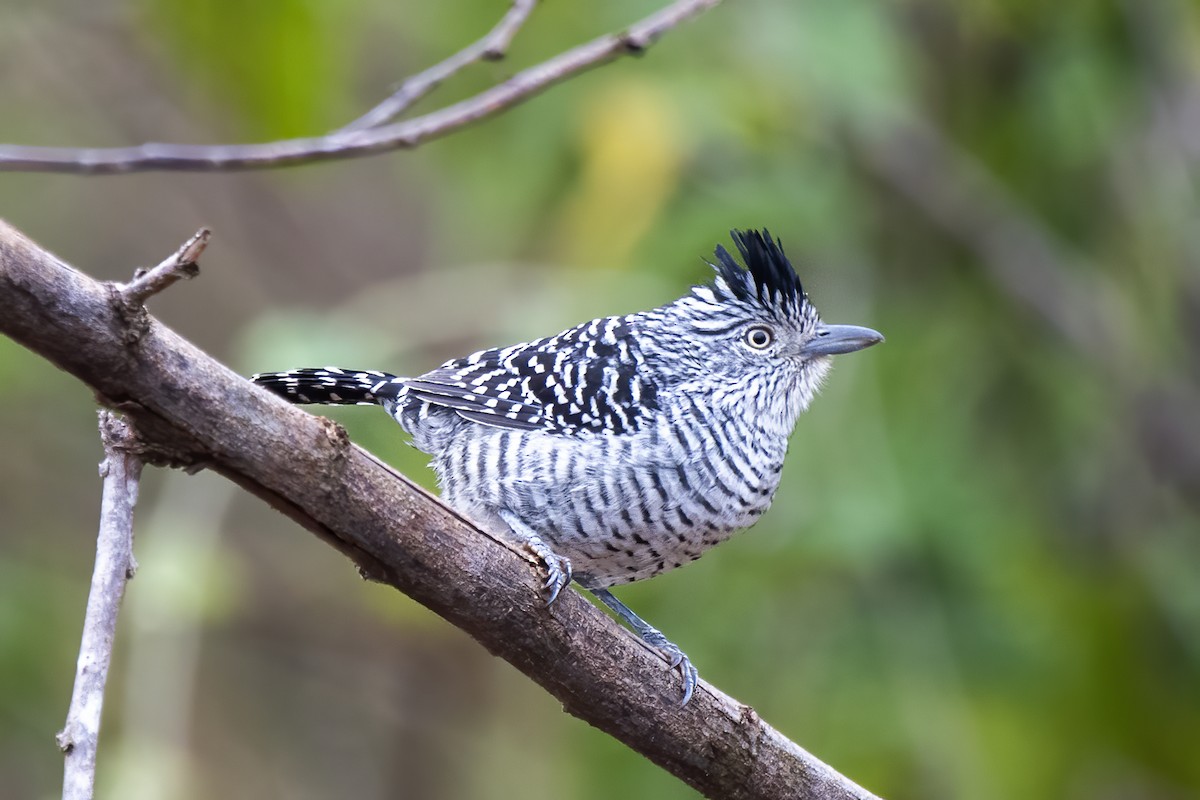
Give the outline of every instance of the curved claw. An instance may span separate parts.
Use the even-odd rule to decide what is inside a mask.
[[[656,649],[666,657],[669,669],[678,669],[683,682],[683,694],[680,706],[686,706],[693,694],[698,682],[698,671],[678,646],[668,640],[657,630],[652,629],[643,635],[643,640]]]
[[[557,554],[530,528],[511,512],[503,509],[498,512],[515,537],[524,543],[547,568],[547,577],[542,587],[549,592],[547,606],[552,605],[558,597],[562,589],[570,583],[572,578],[572,566],[568,559]]]
[[[686,706],[692,696],[698,681],[698,672],[687,657],[683,656],[677,666],[680,670],[683,681],[683,696],[680,705],[681,707]]]
[[[572,578],[572,567],[570,562],[567,558],[559,556],[548,556],[543,558],[547,571],[547,578],[543,586],[550,592],[547,601],[547,606],[552,605],[558,597],[561,590],[569,584]]]

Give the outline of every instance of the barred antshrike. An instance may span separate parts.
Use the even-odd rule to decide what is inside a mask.
[[[472,354],[411,379],[377,371],[328,368],[257,374],[252,380],[295,403],[380,404],[432,458],[446,501],[481,527],[527,546],[546,566],[549,604],[572,578],[621,616],[683,676],[683,703],[693,692],[697,672],[681,650],[615,598],[607,587],[648,578],[688,562],[753,523],[768,509],[779,481],[790,434],[830,367],[830,356],[856,351],[884,340],[870,328],[823,324],[777,240],[764,231],[732,231],[744,268],[722,247],[715,248],[714,281],[665,306],[643,312],[593,320],[548,338]]]

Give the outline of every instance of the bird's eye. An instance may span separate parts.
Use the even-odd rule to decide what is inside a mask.
[[[775,337],[771,328],[764,326],[753,326],[746,331],[744,335],[744,340],[749,347],[758,350],[762,350],[770,346],[773,342]]]

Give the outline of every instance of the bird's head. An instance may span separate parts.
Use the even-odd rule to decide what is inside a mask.
[[[871,328],[823,323],[805,293],[800,280],[780,244],[765,230],[730,231],[742,264],[722,246],[715,248],[714,281],[693,288],[690,294],[666,308],[673,310],[674,323],[687,341],[686,358],[697,373],[688,382],[708,383],[714,399],[740,403],[754,400],[765,412],[779,417],[789,428],[813,397],[829,367],[831,356],[857,351],[883,341],[883,336]]]

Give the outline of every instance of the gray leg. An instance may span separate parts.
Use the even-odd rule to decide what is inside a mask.
[[[500,509],[499,514],[517,539],[527,545],[534,554],[545,564],[547,571],[547,579],[544,586],[549,592],[547,606],[553,604],[560,592],[571,581],[572,568],[569,560],[556,554],[535,532],[509,511]]]
[[[688,703],[692,695],[698,679],[697,671],[685,654],[659,631],[644,621],[606,589],[589,587],[586,583],[582,583],[587,590],[622,618],[638,635],[645,643],[659,651],[667,657],[670,667],[679,669],[684,683],[681,706]]]

